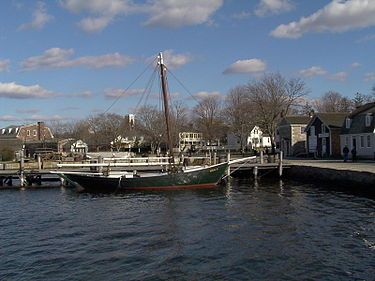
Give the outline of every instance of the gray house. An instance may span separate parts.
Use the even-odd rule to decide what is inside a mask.
[[[341,129],[340,140],[341,152],[346,145],[350,151],[355,148],[358,157],[366,159],[375,159],[375,102],[371,102],[359,107],[355,110],[349,115],[347,117]]]

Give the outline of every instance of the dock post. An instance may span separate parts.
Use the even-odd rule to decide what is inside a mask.
[[[282,177],[283,171],[283,162],[282,164],[283,160],[283,151],[280,151],[279,160],[279,176]]]
[[[21,149],[20,152],[20,165],[19,170],[20,186],[23,187],[24,187],[25,182],[24,175],[24,149]]]
[[[263,164],[264,162],[263,151],[260,151],[260,164]]]
[[[217,163],[217,158],[216,160],[217,156],[217,152],[215,151],[213,155],[213,164],[216,165]]]
[[[98,158],[98,164],[100,164],[100,166],[98,166],[98,172],[101,173],[103,172],[103,166],[101,164],[105,163],[104,162],[103,156],[99,155]]]
[[[258,168],[256,165],[253,170],[254,179],[256,180],[258,176]]]
[[[229,165],[231,154],[230,156],[230,151],[228,151],[227,156],[228,167],[227,168],[227,176],[230,176],[231,172],[230,169],[230,165]]]
[[[38,171],[41,172],[42,167],[41,162],[41,157],[39,153],[37,156],[38,167]]]

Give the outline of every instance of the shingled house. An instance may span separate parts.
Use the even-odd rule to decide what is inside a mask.
[[[333,113],[318,113],[314,114],[307,126],[305,131],[307,135],[307,148],[308,154],[320,157],[336,157],[340,156],[341,152],[340,147],[340,134],[342,125],[346,117],[350,113],[340,113],[337,112]]]
[[[343,123],[340,136],[341,140],[341,152],[346,145],[350,151],[355,148],[357,152],[357,156],[361,158],[371,159],[375,159],[375,102],[371,102],[359,107],[355,110],[349,115],[347,117]]]
[[[310,120],[309,116],[290,115],[282,118],[277,126],[275,139],[276,143],[276,147],[283,151],[285,156],[297,156],[306,153],[306,139],[305,128]]]
[[[42,122],[37,122],[36,124],[22,125],[16,125],[10,126],[0,129],[0,148],[15,151],[20,150],[24,146],[28,153],[28,154],[32,154],[39,148],[46,147],[50,147],[52,142],[54,145],[54,137],[50,129]]]

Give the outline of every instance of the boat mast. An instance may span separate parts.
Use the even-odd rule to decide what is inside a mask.
[[[166,123],[167,135],[168,145],[169,155],[173,157],[173,148],[170,129],[170,125],[169,104],[169,98],[167,89],[166,76],[166,68],[164,64],[162,51],[161,53],[160,51],[158,58],[160,67],[160,74],[162,90],[163,98],[163,103],[165,119]]]

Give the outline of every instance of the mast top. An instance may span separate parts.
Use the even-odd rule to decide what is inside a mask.
[[[159,52],[158,58],[158,62],[160,65],[164,65],[163,56],[162,52]]]

